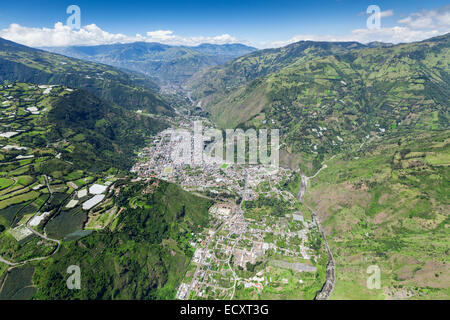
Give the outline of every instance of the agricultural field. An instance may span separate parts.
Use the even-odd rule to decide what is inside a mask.
[[[117,169],[93,172],[84,170],[72,162],[71,154],[77,151],[75,145],[79,139],[79,134],[67,132],[65,137],[54,136],[54,124],[49,121],[49,114],[58,99],[71,94],[73,90],[58,86],[42,86],[20,83],[0,85],[1,132],[0,140],[0,257],[13,264],[20,264],[28,261],[45,259],[59,250],[60,240],[72,240],[90,234],[83,232],[86,222],[95,220],[90,226],[90,230],[98,230],[110,225],[117,216],[111,209],[115,207],[114,192]],[[0,277],[6,283],[0,294],[2,298],[27,297],[33,290],[29,287],[8,289],[19,270],[18,266],[13,272],[5,273],[6,265],[2,263],[0,269]]]
[[[311,181],[306,199],[319,215],[335,259],[337,280],[335,289],[331,298],[340,299],[443,299],[450,295],[448,266],[450,262],[448,255],[450,244],[449,240],[450,184],[450,147],[449,130],[433,132],[413,132],[409,135],[395,136],[380,143],[370,144],[361,150],[345,156],[337,157],[327,163],[327,168]],[[377,265],[381,272],[381,289],[369,290],[366,285],[367,269],[370,265]]]
[[[34,267],[30,266],[25,266],[12,269],[5,277],[0,278],[0,287],[2,287],[0,294],[0,300],[26,300],[31,298],[35,294],[37,290],[32,284],[32,279],[35,271]]]

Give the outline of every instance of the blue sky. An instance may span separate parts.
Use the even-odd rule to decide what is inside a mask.
[[[264,0],[192,1],[165,0],[161,1],[86,1],[82,0],[64,1],[33,1],[16,0],[3,2],[0,8],[0,36],[35,47],[38,42],[47,41],[52,45],[112,43],[110,42],[128,42],[136,40],[165,42],[179,44],[195,44],[202,41],[213,42],[241,42],[261,47],[279,46],[297,40],[309,38],[316,40],[356,40],[364,42],[376,40],[400,42],[396,40],[411,41],[450,31],[450,17],[449,1],[437,0],[430,1],[416,0],[373,0],[369,1],[345,0],[326,0],[320,1],[286,0],[268,1]],[[67,19],[66,7],[76,3],[81,9],[81,27],[96,25],[80,33],[72,32],[54,27],[57,22],[65,23]],[[382,19],[382,32],[365,32],[367,16],[366,9],[371,4],[378,5],[385,14]],[[406,30],[393,29],[397,27],[408,29]],[[135,38],[138,33],[142,38]]]

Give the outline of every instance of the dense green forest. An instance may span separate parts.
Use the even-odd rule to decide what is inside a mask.
[[[139,147],[143,147],[148,137],[167,127],[162,122],[147,116],[143,116],[102,100],[85,91],[79,90],[58,98],[54,102],[53,107],[49,113],[48,120],[52,126],[49,136],[51,140],[69,139],[75,150],[63,153],[69,160],[76,163],[81,167],[89,168],[94,166],[97,170],[107,167],[114,167],[122,169],[126,169],[131,166],[134,152]]]
[[[34,281],[39,290],[34,297],[40,299],[174,299],[176,291],[176,286],[183,276],[188,263],[193,254],[189,241],[192,232],[200,230],[207,225],[208,208],[212,204],[207,200],[191,195],[175,185],[160,181],[154,181],[154,185],[149,189],[149,184],[138,183],[124,184],[117,202],[124,209],[120,215],[114,231],[106,230],[97,232],[78,240],[66,243],[57,255],[37,266]],[[66,285],[67,269],[71,265],[78,265],[81,269],[81,290],[69,290]]]

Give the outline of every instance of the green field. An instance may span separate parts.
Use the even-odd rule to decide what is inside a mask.
[[[31,299],[36,292],[36,288],[32,286],[32,279],[34,272],[34,268],[31,266],[22,267],[16,268],[0,277],[0,283],[4,282],[2,291],[0,293],[0,300],[27,300]]]
[[[128,184],[118,200],[121,206],[128,205],[119,217],[114,233],[103,231],[95,232],[81,239],[64,243],[60,251],[53,257],[45,261],[37,268],[34,280],[39,290],[35,298],[42,299],[142,299],[146,298],[173,299],[178,285],[192,255],[191,247],[188,243],[191,232],[203,227],[207,222],[208,209],[211,204],[208,200],[190,195],[175,185],[160,181],[158,187],[152,194],[143,194],[144,184]],[[54,281],[54,279],[65,279],[67,264],[79,264],[83,271],[82,289],[78,291],[68,290],[64,281]],[[144,278],[141,270],[146,270]]]
[[[308,202],[317,210],[328,236],[328,241],[335,258],[337,280],[332,299],[401,299],[405,298],[420,299],[440,299],[449,297],[448,250],[450,244],[448,227],[449,219],[450,161],[443,161],[438,164],[427,156],[438,154],[444,159],[450,154],[449,131],[433,133],[415,132],[407,137],[392,138],[367,148],[356,154],[360,158],[351,160],[339,157],[328,163],[328,168],[324,170],[311,182],[307,197]],[[371,265],[378,265],[381,271],[381,290],[369,290],[366,286],[367,275],[366,270]]]
[[[0,189],[4,189],[10,187],[13,183],[14,185],[14,181],[13,179],[5,178],[0,178]]]

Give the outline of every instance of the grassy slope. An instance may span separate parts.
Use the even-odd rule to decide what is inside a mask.
[[[47,120],[53,126],[49,136],[54,139],[67,139],[72,143],[74,148],[73,152],[64,154],[71,161],[88,168],[94,166],[98,168],[112,166],[118,168],[126,168],[131,165],[134,152],[137,147],[142,147],[149,136],[165,128],[162,122],[148,117],[143,117],[111,103],[106,102],[85,91],[77,90],[55,100]]]
[[[143,117],[122,107],[104,101],[87,92],[80,90],[68,91],[63,87],[54,87],[50,93],[44,94],[45,88],[23,83],[17,83],[13,85],[0,86],[0,102],[8,98],[9,104],[1,104],[3,132],[16,131],[15,137],[0,139],[0,146],[11,145],[27,149],[0,149],[0,176],[3,184],[0,193],[0,255],[9,261],[18,262],[33,258],[46,256],[55,249],[54,243],[45,241],[36,236],[28,236],[18,241],[14,238],[13,228],[23,229],[23,224],[38,212],[50,212],[50,216],[36,228],[43,233],[44,226],[48,226],[48,236],[62,239],[73,232],[82,230],[87,214],[79,206],[73,209],[64,208],[76,191],[73,185],[83,188],[95,181],[102,184],[108,179],[112,182],[116,177],[127,176],[118,169],[128,169],[134,154],[134,149],[143,144],[148,136],[161,129],[160,123],[149,117]],[[105,216],[114,203],[114,194],[106,194],[104,202],[95,208],[96,212]],[[20,285],[12,285],[13,289],[0,292],[2,298],[12,298],[16,289],[21,290]],[[44,174],[49,177],[50,188],[53,192],[51,198],[45,184]],[[21,293],[23,298],[30,298],[33,293],[30,288]],[[4,279],[6,266],[2,265],[0,269],[0,282]],[[36,107],[39,113],[34,115],[25,110],[30,107]],[[7,285],[14,280],[8,276]],[[21,160],[19,156],[32,157]]]
[[[332,299],[343,299],[426,298],[424,299],[446,298],[450,297],[448,264],[449,232],[448,228],[450,207],[449,191],[450,171],[450,146],[449,131],[441,132],[413,132],[408,136],[395,137],[386,141],[373,143],[362,152],[350,154],[345,158],[340,156],[326,164],[329,166],[310,182],[307,200],[317,210],[328,236],[328,241],[335,258],[337,280]],[[382,290],[370,290],[366,288],[366,268],[370,265],[378,265],[381,270]]]
[[[190,85],[194,91],[193,95],[222,127],[246,126],[279,128],[287,145],[286,150],[292,155],[300,154],[305,158],[315,157],[318,165],[325,155],[337,153],[365,140],[367,135],[379,134],[383,128],[388,134],[403,126],[421,129],[435,129],[448,127],[450,92],[450,51],[449,44],[450,36],[446,35],[422,42],[383,48],[367,48],[360,45],[329,44],[302,42],[282,48],[261,51],[236,59],[222,67],[213,68],[193,78]],[[326,131],[318,133],[319,127],[326,127]]]

